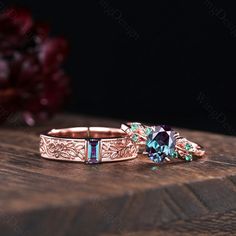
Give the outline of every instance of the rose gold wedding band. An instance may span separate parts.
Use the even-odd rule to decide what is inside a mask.
[[[137,156],[137,149],[126,133],[120,129],[115,128],[95,127],[73,127],[75,128],[54,129],[50,130],[50,131],[40,135],[40,152],[42,157],[47,159],[67,161],[84,162],[84,163],[93,164],[104,162],[108,162],[128,160],[133,159]]]

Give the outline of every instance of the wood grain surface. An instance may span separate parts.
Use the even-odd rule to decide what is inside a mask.
[[[146,157],[141,155],[134,160],[130,161],[96,165],[51,161],[40,158],[38,149],[39,141],[39,133],[50,128],[58,128],[76,126],[106,126],[119,127],[121,121],[108,120],[82,116],[58,115],[57,117],[44,125],[33,128],[21,127],[16,122],[0,127],[0,235],[6,236],[11,235],[41,235],[45,236],[80,235],[164,235],[236,235],[236,138],[232,137],[202,132],[178,129],[186,137],[203,145],[207,151],[206,157],[200,160],[189,163],[182,162],[170,164],[155,165]]]

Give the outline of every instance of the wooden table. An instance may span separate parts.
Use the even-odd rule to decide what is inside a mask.
[[[204,145],[208,154],[204,159],[189,163],[165,164],[158,166],[153,163],[143,156],[131,161],[96,165],[89,165],[51,161],[41,159],[38,151],[39,133],[49,128],[77,126],[108,126],[119,127],[120,121],[114,121],[81,116],[60,115],[44,126],[32,128],[20,127],[15,123],[0,128],[0,177],[1,181],[0,190],[0,235],[6,236],[11,235],[44,236],[81,235],[208,235],[236,235],[236,138],[232,137],[202,132],[186,130],[178,130],[186,137]]]

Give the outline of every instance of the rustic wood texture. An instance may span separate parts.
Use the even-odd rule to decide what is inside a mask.
[[[120,121],[113,121],[82,116],[60,115],[45,125],[33,128],[21,127],[13,122],[0,128],[0,231],[0,235],[39,235],[48,236],[55,235],[59,236],[66,235],[150,235],[236,235],[236,138],[203,132],[177,129],[186,137],[204,145],[207,151],[207,156],[201,160],[188,163],[163,164],[158,166],[153,163],[143,156],[131,161],[103,164],[94,166],[77,163],[50,161],[40,158],[38,149],[40,132],[50,128],[58,128],[74,126],[106,126],[119,127]]]

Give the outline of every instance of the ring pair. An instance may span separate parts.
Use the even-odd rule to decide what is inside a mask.
[[[175,159],[179,158],[187,161],[191,161],[195,158],[203,156],[205,152],[201,146],[182,137],[176,132],[166,125],[152,126],[147,126],[137,122],[122,124],[120,129],[116,128],[94,127],[80,127],[60,129],[54,129],[40,135],[40,152],[42,157],[44,158],[56,160],[82,162],[92,164],[108,162],[128,160],[136,158],[138,153],[143,153],[148,155],[152,161],[157,162],[169,161],[173,158]]]

